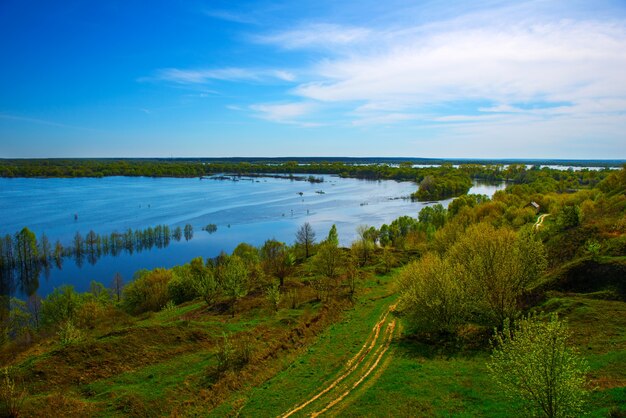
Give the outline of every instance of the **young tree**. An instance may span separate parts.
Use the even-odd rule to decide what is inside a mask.
[[[210,307],[215,303],[221,291],[219,284],[214,274],[210,269],[206,269],[201,276],[197,277],[194,282],[194,286],[196,291],[203,299],[207,304]]]
[[[270,276],[277,277],[280,281],[280,286],[284,286],[284,279],[291,273],[295,260],[293,255],[285,244],[274,239],[266,241],[261,249],[261,258],[265,272]]]
[[[280,287],[279,283],[275,282],[269,286],[266,290],[266,297],[268,301],[271,305],[274,311],[274,312],[278,312],[279,303],[280,303],[282,296],[280,291]]]
[[[339,243],[338,235],[337,230],[335,225],[334,223],[329,231],[328,236],[326,240],[328,243],[335,247],[338,247]]]
[[[492,376],[507,395],[525,401],[530,413],[551,417],[581,416],[587,394],[585,374],[588,368],[586,363],[567,343],[570,333],[565,322],[559,320],[556,315],[552,315],[547,322],[539,320],[535,315],[516,321],[511,329],[507,319],[502,332],[497,332],[492,342],[494,346],[493,353],[487,366]]]
[[[311,248],[314,244],[316,235],[313,229],[309,223],[305,222],[296,233],[296,242],[300,245],[305,249],[305,259],[309,257],[310,252]]]
[[[112,290],[117,302],[120,302],[124,285],[124,282],[122,277],[120,273],[118,272],[117,272],[114,277],[112,281]]]
[[[235,306],[237,301],[247,295],[248,291],[248,270],[244,262],[237,256],[230,256],[226,264],[223,273],[223,282],[222,284],[224,292],[231,301],[231,314],[233,318],[235,314]]]
[[[312,259],[312,265],[313,271],[321,277],[316,280],[312,281],[312,285],[317,291],[319,296],[329,295],[335,286],[344,264],[344,257],[342,251],[338,249],[332,244],[324,241],[319,247],[317,254]]]

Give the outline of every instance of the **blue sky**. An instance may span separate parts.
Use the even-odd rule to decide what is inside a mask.
[[[108,1],[104,2],[3,0],[0,5],[0,157],[385,156],[472,158],[626,158],[626,3],[622,0],[574,1],[356,1]]]

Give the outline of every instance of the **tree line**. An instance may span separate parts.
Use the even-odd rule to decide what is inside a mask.
[[[14,235],[8,234],[0,238],[0,277],[3,289],[2,294],[12,293],[4,287],[10,287],[16,276],[28,294],[36,290],[40,272],[55,266],[61,270],[65,258],[73,258],[79,268],[86,261],[92,265],[96,263],[100,257],[109,255],[116,256],[124,252],[130,254],[154,248],[163,248],[168,246],[172,240],[179,241],[183,238],[188,241],[193,238],[193,226],[187,223],[184,227],[179,226],[172,228],[167,225],[160,225],[143,229],[129,229],[122,233],[116,232],[104,235],[91,231],[84,235],[77,231],[71,243],[64,246],[58,239],[53,245],[44,232],[38,240],[35,233],[26,227]]]

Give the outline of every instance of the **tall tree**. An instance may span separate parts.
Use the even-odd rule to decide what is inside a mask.
[[[328,236],[326,240],[327,242],[336,247],[339,245],[338,233],[337,232],[336,226],[334,223],[329,231]]]
[[[120,273],[118,272],[117,272],[114,277],[112,282],[112,286],[113,294],[115,295],[117,303],[118,302],[120,302],[124,285],[124,282],[122,277]]]
[[[261,258],[265,272],[270,276],[277,277],[280,281],[280,286],[284,286],[284,280],[290,273],[293,267],[295,261],[293,255],[285,244],[274,239],[267,240],[261,248]]]
[[[247,295],[248,291],[248,270],[242,259],[235,255],[230,257],[229,258],[224,269],[223,276],[223,281],[222,285],[226,296],[230,298],[231,306],[231,314],[234,318],[235,312],[235,306],[237,301]]]
[[[38,248],[36,236],[32,231],[25,227],[20,232],[16,234],[16,244],[18,263],[19,268],[25,270],[30,270],[34,267],[34,263],[37,261],[38,255]]]
[[[296,233],[296,242],[300,245],[305,249],[305,258],[309,257],[311,248],[314,244],[316,235],[313,229],[309,223],[305,222]]]

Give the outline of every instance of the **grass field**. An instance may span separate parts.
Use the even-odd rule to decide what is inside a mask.
[[[228,313],[209,311],[202,302],[190,303],[135,319],[130,318],[113,326],[96,328],[81,342],[63,347],[51,339],[35,345],[17,359],[17,369],[24,378],[30,394],[23,406],[23,416],[288,416],[314,416],[322,411],[324,416],[420,416],[501,417],[520,416],[521,405],[505,397],[487,373],[485,362],[489,357],[488,330],[469,327],[454,338],[415,335],[391,309],[397,301],[394,285],[394,273],[380,276],[368,274],[355,301],[324,305],[313,298],[303,300],[295,310],[284,305],[276,315],[265,305],[261,296],[249,298],[239,314],[232,319]],[[557,313],[569,322],[573,335],[572,342],[590,365],[589,377],[594,388],[587,405],[590,416],[624,416],[626,410],[626,303],[604,299],[604,294],[583,295],[550,292],[538,310]],[[224,332],[231,335],[236,344],[247,339],[256,347],[249,363],[216,379],[210,372],[216,365],[215,352]]]

